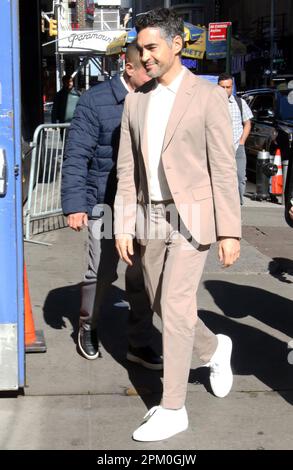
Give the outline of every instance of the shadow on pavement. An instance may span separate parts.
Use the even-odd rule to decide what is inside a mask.
[[[292,284],[292,280],[288,279],[285,275],[293,275],[293,260],[285,258],[281,258],[275,257],[269,264],[269,271],[272,276],[285,283]]]
[[[288,360],[288,344],[255,327],[238,323],[237,319],[251,316],[288,336],[293,337],[292,301],[278,295],[259,288],[239,285],[223,281],[205,281],[205,286],[212,296],[217,306],[221,309],[225,316],[208,311],[201,311],[199,315],[209,328],[216,333],[223,333],[231,336],[234,345],[232,363],[234,373],[241,375],[253,375],[273,390],[277,391],[284,399],[293,405],[293,369]]]
[[[102,345],[107,352],[120,364],[126,369],[133,388],[125,391],[126,394],[136,394],[140,395],[147,408],[159,404],[161,396],[162,390],[161,378],[162,372],[148,370],[142,366],[133,364],[126,360],[126,356],[128,344],[127,339],[128,309],[128,304],[125,299],[125,292],[116,286],[112,286],[106,298],[100,313],[98,324],[99,337]],[[43,309],[44,319],[46,323],[55,329],[59,329],[66,328],[66,324],[65,319],[68,319],[72,327],[71,337],[76,345],[79,325],[80,291],[80,284],[76,284],[55,289],[49,292],[45,301]],[[162,350],[161,341],[161,333],[153,326],[152,345],[155,351],[160,355]]]
[[[224,315],[235,319],[250,316],[275,329],[276,329],[292,338],[293,336],[293,318],[292,313],[293,305],[293,301],[263,289],[256,287],[236,284],[229,282],[216,280],[218,281],[205,281],[204,285],[212,296],[216,304],[222,311]]]
[[[131,394],[136,392],[142,399],[148,409],[153,406],[159,404],[162,392],[162,385],[161,381],[162,371],[153,371],[132,363],[126,360],[126,355],[128,346],[127,335],[128,313],[128,305],[125,300],[125,292],[116,286],[112,286],[111,290],[108,295],[101,310],[100,318],[98,326],[101,342],[106,351],[120,364],[127,370],[130,382],[132,383],[134,390],[130,389],[125,391],[126,394]],[[152,337],[152,346],[158,354],[162,354],[161,333],[153,326]]]
[[[71,336],[75,343],[77,343],[77,338],[79,322],[80,294],[80,284],[76,284],[74,285],[66,286],[51,290],[47,296],[43,308],[43,313],[45,322],[54,329],[59,329],[66,328],[65,319],[68,319],[72,327],[72,332]]]
[[[198,314],[212,331],[229,335],[232,339],[234,346],[232,360],[233,372],[237,375],[253,375],[271,389],[277,391],[288,403],[293,404],[293,369],[288,360],[288,344],[257,328],[239,323],[237,319],[250,316],[293,338],[292,301],[273,293],[255,287],[239,285],[224,281],[205,281],[205,286],[225,316],[209,311],[200,310]],[[125,390],[126,394],[139,394],[148,409],[154,405],[159,404],[162,392],[162,372],[152,371],[126,361],[127,343],[128,303],[126,303],[124,291],[113,285],[101,311],[98,327],[102,344],[106,351],[120,364],[126,369],[133,389]],[[71,336],[75,344],[77,340],[80,299],[80,284],[53,289],[47,296],[44,306],[44,318],[47,324],[56,329],[66,328],[65,317],[71,323],[73,331]],[[209,369],[201,367],[190,371],[189,383],[199,382],[203,384],[207,390],[211,391],[209,383]],[[161,333],[154,327],[152,345],[157,352],[161,354]]]
[[[293,405],[293,369],[287,360],[289,352],[287,348],[287,344],[256,328],[246,325],[241,324],[231,319],[210,311],[200,311],[199,315],[206,325],[215,333],[221,333],[230,336],[233,342],[232,365],[233,374],[246,376],[253,375],[264,384],[272,390],[277,392],[289,403]],[[209,369],[201,367],[190,372],[189,382],[194,383],[202,383],[209,392],[211,392],[209,381]]]

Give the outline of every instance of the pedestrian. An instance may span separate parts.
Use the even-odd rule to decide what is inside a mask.
[[[293,160],[291,157],[289,160],[286,182],[285,191],[285,219],[289,226],[293,227]]]
[[[126,52],[125,71],[121,77],[117,75],[112,79],[97,85],[85,92],[80,99],[70,126],[66,143],[64,162],[62,172],[62,207],[69,226],[77,232],[87,225],[88,233],[88,269],[85,274],[81,289],[80,325],[78,336],[79,350],[84,357],[91,360],[100,356],[99,343],[97,328],[100,308],[111,285],[117,278],[117,265],[119,260],[112,231],[112,208],[116,190],[116,164],[119,141],[121,119],[125,96],[150,79],[141,64],[138,52],[134,45],[129,45]],[[127,354],[128,359],[151,369],[162,369],[162,359],[150,347],[152,324],[152,313],[147,295],[145,291],[140,262],[134,268],[126,270],[126,290],[130,306],[128,339],[129,347]]]
[[[168,438],[188,427],[188,418],[185,403],[188,379],[195,335],[195,346],[202,361],[210,364],[210,379],[213,392],[220,397],[227,395],[232,387],[233,378],[230,363],[232,340],[224,335],[214,335],[197,317],[196,293],[210,244],[219,239],[219,258],[225,267],[231,266],[239,256],[241,231],[240,220],[240,209],[231,122],[225,93],[221,88],[197,77],[181,65],[180,55],[183,46],[184,30],[183,20],[172,10],[163,8],[153,10],[139,17],[136,23],[138,47],[142,62],[151,80],[136,93],[127,96],[122,121],[119,153],[117,166],[118,186],[114,208],[116,245],[120,256],[129,266],[133,264],[133,238],[135,234],[141,245],[141,254],[146,286],[154,309],[158,309],[162,317],[164,375],[163,380],[163,394],[161,404],[151,409],[145,417],[146,421],[134,432],[133,439],[140,441],[156,441]]]
[[[61,123],[70,122],[72,118],[77,104],[80,96],[80,93],[75,89],[72,77],[68,73],[62,77],[62,82],[63,86],[59,92],[58,91],[54,98],[51,117],[52,123]]]
[[[227,73],[222,73],[218,78],[218,83],[226,92],[228,96],[229,108],[232,121],[233,133],[233,139],[236,155],[236,160],[239,192],[240,198],[240,204],[243,205],[246,186],[246,166],[247,162],[246,158],[245,145],[246,140],[249,135],[251,128],[251,119],[253,115],[245,100],[232,94],[233,88],[233,76]]]

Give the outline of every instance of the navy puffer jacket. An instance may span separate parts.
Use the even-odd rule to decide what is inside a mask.
[[[99,203],[113,204],[116,190],[116,171],[115,167],[119,145],[120,127],[124,102],[127,91],[118,75],[112,79],[94,86],[82,95],[75,110],[74,116],[69,129],[66,142],[62,175],[62,185],[61,189],[62,207],[64,215],[79,212],[86,212],[91,217],[93,207]]]

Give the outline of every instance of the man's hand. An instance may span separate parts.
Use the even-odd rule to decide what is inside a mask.
[[[131,235],[129,234],[120,234],[116,235],[116,248],[118,252],[120,258],[132,267],[133,263],[129,256],[133,256],[134,253],[133,248],[133,240]]]
[[[220,261],[224,266],[224,267],[228,267],[232,265],[238,259],[240,255],[240,241],[236,238],[221,237],[220,240],[218,248],[218,254]]]
[[[68,215],[67,218],[67,222],[69,227],[76,231],[81,231],[84,226],[88,226],[88,218],[87,213],[82,212],[80,213],[73,213]]]
[[[292,220],[293,220],[293,207],[292,205],[289,211],[289,215]]]

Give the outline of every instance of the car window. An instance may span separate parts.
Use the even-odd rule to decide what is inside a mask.
[[[246,102],[251,109],[252,100],[253,101],[255,97],[255,96],[256,95],[243,95],[242,97]]]
[[[279,111],[280,119],[287,120],[293,120],[293,90],[289,91],[288,93],[288,91],[280,92],[279,97]]]
[[[257,95],[253,101],[251,103],[251,109],[254,115],[254,116],[259,115],[262,113],[264,113],[269,110],[274,110],[274,95],[271,93],[265,93],[267,94],[262,93],[264,94]]]

